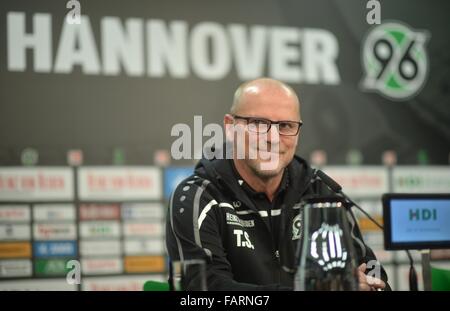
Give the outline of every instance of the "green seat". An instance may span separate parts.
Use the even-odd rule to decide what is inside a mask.
[[[145,282],[143,287],[143,291],[169,291],[169,284],[170,283],[166,282],[157,281],[150,280]]]
[[[440,268],[431,266],[431,270],[432,288],[433,291],[450,291],[450,270]]]

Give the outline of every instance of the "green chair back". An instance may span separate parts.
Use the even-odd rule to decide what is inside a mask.
[[[166,282],[155,281],[150,280],[145,282],[143,287],[143,291],[169,291],[169,284],[170,283]]]
[[[431,270],[432,288],[433,291],[450,291],[450,270],[440,268],[431,266]]]

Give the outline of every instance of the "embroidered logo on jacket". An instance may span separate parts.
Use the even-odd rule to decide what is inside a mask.
[[[233,232],[236,236],[236,243],[237,247],[246,247],[252,249],[254,249],[254,247],[251,241],[250,240],[248,233],[245,231],[237,229],[236,228]]]
[[[238,217],[238,216],[227,212],[226,215],[227,224],[230,225],[235,225],[243,227],[255,227],[254,220],[243,220]]]
[[[300,238],[301,236],[302,218],[302,214],[301,212],[293,219],[292,230],[292,240],[296,240]]]

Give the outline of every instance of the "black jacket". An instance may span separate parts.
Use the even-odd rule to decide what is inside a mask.
[[[232,161],[223,159],[201,160],[196,167],[194,174],[179,184],[170,199],[166,227],[166,246],[171,260],[181,260],[203,258],[207,260],[207,285],[209,290],[270,290],[293,288],[293,275],[287,271],[295,267],[295,256],[298,240],[293,239],[293,218],[298,215],[300,203],[306,195],[331,195],[331,190],[319,179],[315,178],[314,171],[302,158],[295,156],[287,168],[288,184],[283,202],[278,209],[267,211],[260,211],[242,188],[242,182],[234,171]],[[365,245],[353,214],[348,212],[358,264],[376,259],[371,249]],[[276,244],[267,222],[267,217],[280,217],[279,240]],[[385,271],[381,267],[381,277],[387,283],[387,277]]]

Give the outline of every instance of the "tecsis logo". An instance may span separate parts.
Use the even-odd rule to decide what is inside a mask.
[[[417,95],[426,82],[428,70],[428,56],[425,48],[425,44],[429,36],[426,31],[418,31],[400,22],[386,22],[372,28],[367,35],[362,46],[362,63],[365,76],[362,82],[362,88],[371,91],[376,91],[388,98],[394,100],[406,100]]]

